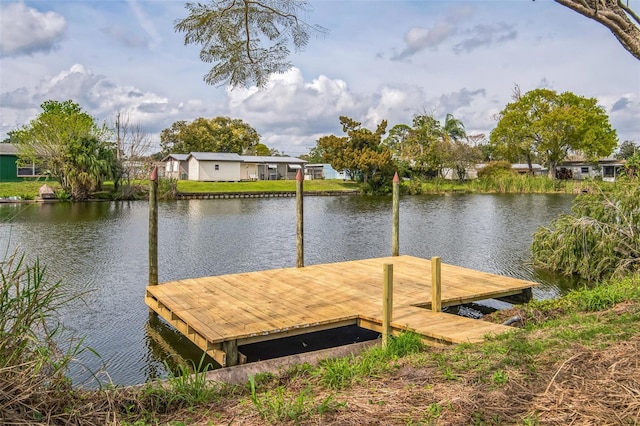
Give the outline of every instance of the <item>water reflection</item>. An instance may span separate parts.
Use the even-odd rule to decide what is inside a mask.
[[[12,205],[0,205],[0,247],[9,252],[19,248],[32,260],[39,256],[54,280],[63,280],[71,291],[84,293],[83,301],[69,306],[61,314],[61,319],[71,331],[85,337],[85,344],[100,353],[101,359],[86,353],[79,358],[84,368],[75,369],[78,382],[89,378],[86,368],[95,371],[104,366],[111,380],[118,384],[134,384],[166,374],[165,360],[174,369],[173,359],[180,358],[199,363],[201,352],[185,338],[163,323],[149,318],[144,296],[147,279],[147,250],[148,208],[145,202],[101,202]],[[573,197],[560,195],[444,195],[403,197],[401,201],[400,253],[427,258],[438,255],[447,263],[541,282],[533,294],[539,298],[554,297],[573,285],[555,276],[534,271],[529,264],[531,235],[539,225],[547,224],[560,213],[569,211]],[[195,200],[160,203],[159,212],[159,281],[295,266],[296,261],[295,239],[295,198],[266,198],[257,199]],[[305,202],[305,264],[314,264],[391,255],[391,197],[345,197],[306,197]]]

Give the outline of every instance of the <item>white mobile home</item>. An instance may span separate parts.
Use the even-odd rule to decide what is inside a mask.
[[[170,154],[163,158],[165,177],[198,181],[230,181],[295,179],[298,171],[303,171],[306,161],[292,157],[242,156],[235,153],[221,153],[193,152],[189,154]]]
[[[235,153],[213,153],[193,152],[188,155],[187,161],[188,163],[188,179],[195,181],[241,181],[240,166],[242,162],[241,156]]]
[[[348,178],[344,171],[337,171],[330,166],[332,165],[325,163],[319,163],[317,164],[305,164],[305,179],[309,180],[320,179],[340,179],[344,180]]]
[[[242,162],[242,178],[250,180],[294,180],[298,171],[303,169],[306,161],[293,157],[248,156],[241,156]]]

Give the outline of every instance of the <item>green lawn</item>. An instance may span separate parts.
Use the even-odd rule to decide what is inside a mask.
[[[39,195],[39,188],[45,183],[52,187],[55,190],[61,189],[59,183],[50,181],[45,182],[43,181],[24,181],[20,182],[0,182],[0,198],[11,197],[19,197],[26,200],[30,200],[33,199]]]
[[[184,193],[229,192],[269,192],[292,191],[296,191],[296,181],[292,180],[262,181],[232,182],[203,182],[180,180],[177,187],[179,192]],[[359,190],[358,184],[354,182],[345,182],[341,180],[312,180],[304,182],[304,191],[334,191]]]
[[[292,180],[239,182],[201,182],[182,180],[178,182],[178,192],[190,193],[229,192],[269,192],[296,191],[296,181]],[[0,182],[0,198],[17,196],[27,200],[37,197],[39,188],[46,182],[38,181],[24,181],[22,182]],[[313,180],[304,182],[304,191],[344,191],[359,190],[358,184],[354,182],[345,182],[341,180]],[[103,191],[113,191],[113,183],[105,182],[103,186]],[[48,184],[56,190],[61,188],[58,183],[49,181]],[[135,181],[134,183],[143,187],[148,187],[148,182]]]

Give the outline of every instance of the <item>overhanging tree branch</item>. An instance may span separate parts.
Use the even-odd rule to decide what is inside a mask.
[[[636,59],[640,60],[640,16],[620,0],[554,0],[558,3],[602,24],[610,30],[626,50],[630,52]]]
[[[292,65],[287,59],[290,52],[288,46],[293,45],[296,50],[300,50],[307,44],[310,34],[327,32],[323,27],[305,22],[300,17],[310,9],[306,0],[212,0],[209,4],[193,3],[185,4],[189,14],[186,18],[176,21],[175,30],[184,33],[185,44],[201,44],[200,59],[214,64],[213,68],[203,77],[208,84],[228,84],[233,87],[256,84],[259,88],[265,86],[271,74],[286,72]]]

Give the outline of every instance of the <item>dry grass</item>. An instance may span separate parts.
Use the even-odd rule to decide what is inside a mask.
[[[423,354],[402,359],[396,362],[393,373],[377,378],[367,378],[356,385],[333,396],[345,405],[321,417],[317,416],[299,423],[305,425],[421,425],[432,424],[445,425],[498,424],[601,425],[640,424],[640,335],[631,340],[617,343],[603,349],[595,350],[578,345],[551,356],[544,356],[536,360],[538,371],[533,377],[525,366],[506,368],[508,379],[504,385],[497,385],[473,374],[459,375],[453,380],[445,378],[435,362],[425,364]],[[265,425],[265,421],[241,395],[236,399],[201,408],[197,413],[174,413],[163,421],[188,420],[188,424],[205,425]],[[296,379],[276,384],[284,384],[290,393],[295,394],[310,383],[307,379]],[[329,393],[324,390],[315,395],[317,400],[325,398]],[[297,424],[293,421],[276,424]],[[311,379],[312,385],[320,386]]]

